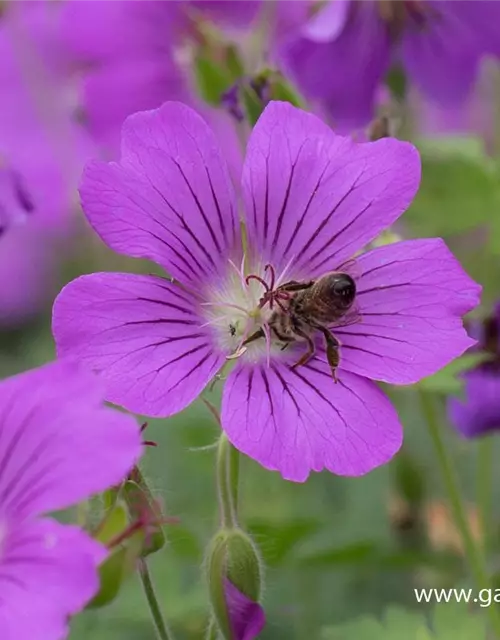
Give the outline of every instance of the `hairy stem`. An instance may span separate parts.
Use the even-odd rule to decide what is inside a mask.
[[[158,640],[173,640],[173,636],[169,630],[164,619],[155,591],[151,576],[145,560],[141,559],[139,562],[139,573],[143,588],[150,611],[155,628]]]
[[[224,527],[231,528],[237,526],[238,480],[239,482],[239,453],[231,444],[224,433],[222,433],[219,442],[217,456],[217,482],[221,520]]]

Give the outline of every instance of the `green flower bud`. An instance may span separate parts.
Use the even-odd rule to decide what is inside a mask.
[[[262,571],[261,562],[256,547],[248,535],[240,529],[232,528],[230,529],[221,529],[215,536],[209,546],[206,561],[206,570],[209,595],[214,617],[225,640],[234,640],[231,619],[232,615],[228,608],[227,587],[228,580],[245,596],[251,601],[258,602],[261,593],[262,581]]]

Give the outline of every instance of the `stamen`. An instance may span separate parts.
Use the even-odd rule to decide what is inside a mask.
[[[284,268],[282,272],[278,278],[275,284],[276,288],[277,287],[282,283],[285,278],[285,276],[288,272],[289,271],[291,266],[295,263],[295,254],[289,261]]]
[[[210,306],[226,308],[227,307],[235,309],[245,314],[247,313],[247,309],[241,306],[235,304],[223,302],[205,302],[200,305],[201,306]]]
[[[269,290],[274,290],[275,286],[275,277],[276,275],[274,267],[270,264],[269,263],[265,265],[264,269],[265,273],[268,269],[271,275],[271,281],[269,285]]]
[[[270,329],[267,323],[262,324],[262,329],[265,335],[266,347],[266,357],[267,365],[268,369],[270,367],[271,349],[271,334]]]
[[[243,255],[241,266],[239,269],[236,264],[230,259],[228,261],[230,265],[231,265],[238,275],[239,278],[243,289],[247,289],[247,284],[245,280],[244,272],[245,256]]]
[[[228,323],[228,316],[220,316],[213,319],[209,321],[199,326],[202,328],[209,326],[216,325],[219,323],[223,323],[224,322]]]
[[[248,349],[246,346],[240,346],[236,351],[231,354],[226,356],[226,360],[231,360],[236,359],[242,356]]]
[[[254,274],[251,274],[247,276],[245,280],[247,285],[249,284],[249,281],[253,279],[259,282],[264,288],[266,293],[270,292],[270,288],[269,286],[263,278]]]

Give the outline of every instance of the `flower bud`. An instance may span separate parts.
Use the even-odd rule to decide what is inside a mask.
[[[214,537],[209,547],[206,562],[206,567],[209,595],[214,617],[225,640],[240,640],[240,629],[246,628],[246,637],[256,637],[264,623],[264,615],[262,609],[257,603],[261,592],[262,574],[261,564],[256,547],[248,535],[238,528],[221,529]],[[247,635],[252,630],[256,631],[255,635]]]

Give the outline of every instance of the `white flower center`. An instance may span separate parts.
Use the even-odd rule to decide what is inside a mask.
[[[252,361],[273,357],[282,352],[283,344],[274,335],[269,326],[269,321],[275,311],[279,308],[275,300],[271,302],[271,295],[279,285],[286,281],[288,267],[277,277],[271,264],[247,269],[243,260],[240,267],[230,261],[227,276],[224,282],[210,289],[206,297],[206,302],[202,303],[203,314],[206,319],[205,326],[213,327],[218,346],[230,357],[243,357]],[[265,334],[245,344],[245,342],[260,330]]]

